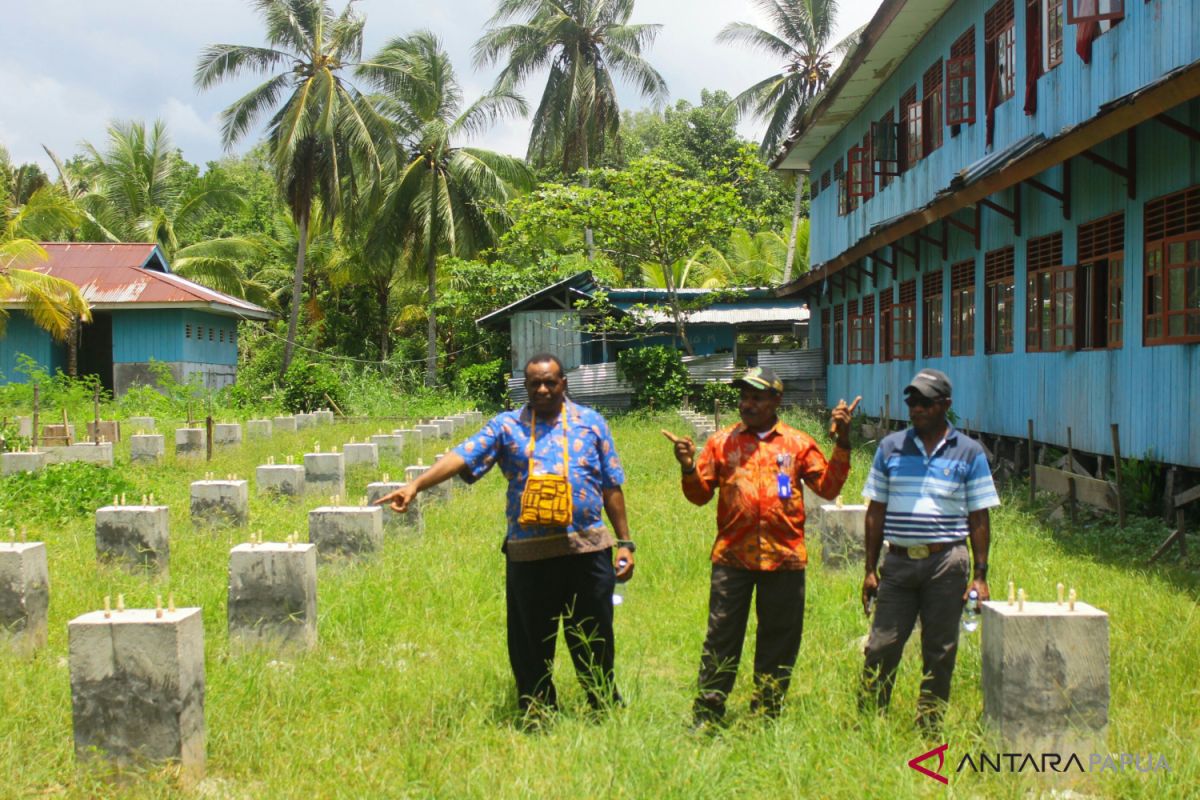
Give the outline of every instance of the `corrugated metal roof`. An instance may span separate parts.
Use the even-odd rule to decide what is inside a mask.
[[[687,325],[704,324],[727,324],[784,323],[803,322],[809,320],[809,311],[807,307],[792,303],[786,303],[773,307],[751,308],[709,308],[697,311],[685,312],[685,320]],[[637,315],[654,325],[672,323],[675,319],[671,313],[659,311],[647,311]]]
[[[41,247],[48,253],[48,260],[31,266],[31,270],[67,280],[78,286],[85,300],[93,307],[101,310],[130,305],[203,308],[211,312],[249,319],[271,319],[274,315],[270,311],[243,300],[203,286],[169,272],[169,267],[155,244],[141,243],[42,243]]]

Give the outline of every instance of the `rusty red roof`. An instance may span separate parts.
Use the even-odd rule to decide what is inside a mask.
[[[78,286],[83,296],[93,308],[104,310],[133,305],[146,306],[203,308],[211,312],[248,319],[269,319],[274,315],[268,310],[244,300],[217,291],[170,273],[166,260],[156,245],[149,243],[40,243],[50,258],[45,262],[33,265],[30,269],[68,280]]]

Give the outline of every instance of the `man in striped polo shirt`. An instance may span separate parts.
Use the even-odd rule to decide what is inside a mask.
[[[869,614],[872,599],[877,601],[865,657],[862,700],[864,707],[874,701],[880,709],[887,707],[904,646],[919,615],[924,675],[918,701],[918,722],[929,731],[938,729],[949,695],[959,636],[959,622],[970,588],[976,589],[980,602],[990,598],[987,580],[990,528],[989,509],[1000,504],[984,451],[976,441],[957,431],[947,420],[953,390],[947,376],[936,369],[922,369],[904,390],[912,427],[885,437],[878,447],[863,493],[869,502],[865,526],[866,563],[862,594],[863,610]],[[889,546],[881,571],[877,566],[883,541]],[[972,569],[965,541],[969,539],[975,561]]]

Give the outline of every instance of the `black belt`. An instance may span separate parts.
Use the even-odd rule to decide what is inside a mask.
[[[915,545],[911,547],[905,547],[888,543],[889,551],[908,558],[916,560],[925,558],[932,554],[940,552],[956,547],[965,545],[965,539],[961,539],[953,542],[939,543],[932,543],[925,545]],[[922,547],[926,552],[921,552]]]

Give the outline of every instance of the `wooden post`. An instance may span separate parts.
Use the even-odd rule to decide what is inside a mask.
[[[1187,555],[1187,551],[1185,525],[1185,512],[1183,507],[1176,507],[1175,514],[1179,552],[1181,561],[1186,561]]]
[[[720,430],[720,419],[719,400],[715,397],[713,403],[714,426],[716,430]]]
[[[1029,500],[1031,504],[1035,502],[1036,496],[1036,471],[1034,447],[1034,423],[1032,419],[1028,419],[1028,447],[1029,469]]]
[[[890,431],[891,429],[890,402],[890,394],[885,394],[885,417],[883,423],[885,430]]]
[[[1174,496],[1176,492],[1175,488],[1177,480],[1177,468],[1173,466],[1167,471],[1166,482],[1166,486],[1164,495],[1163,518],[1169,524],[1175,517],[1175,509]]]
[[[40,385],[35,383],[33,390],[32,430],[32,436],[31,447],[34,452],[37,452],[39,437],[39,407]]]
[[[74,443],[73,438],[70,434],[70,431],[67,411],[64,406],[61,410],[62,414],[62,422],[64,429],[64,435],[66,443],[68,446]]]
[[[1124,528],[1126,517],[1123,496],[1122,463],[1122,458],[1120,449],[1119,432],[1118,424],[1112,423],[1111,427],[1115,476],[1117,489],[1116,493],[1119,522],[1120,526]]]
[[[187,420],[186,427],[193,427],[193,422],[192,403],[190,399],[187,404]]]
[[[206,460],[211,461],[213,452],[213,432],[214,424],[212,416],[208,415],[206,418]]]
[[[1068,504],[1069,514],[1072,525],[1077,522],[1076,483],[1074,477],[1068,477],[1067,481],[1068,487]],[[1072,437],[1072,429],[1068,426],[1067,431],[1068,461],[1068,474],[1074,475],[1073,469],[1074,459]]]
[[[93,440],[93,444],[99,445],[100,436],[99,391],[98,385],[94,390],[93,403],[94,411]]]

